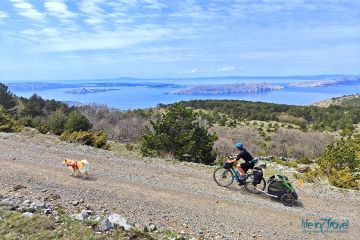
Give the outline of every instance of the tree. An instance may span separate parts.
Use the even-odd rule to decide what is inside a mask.
[[[147,130],[142,134],[141,145],[141,151],[144,156],[155,155],[160,155],[164,153],[170,153],[179,160],[197,162],[207,164],[212,164],[216,157],[213,151],[213,146],[218,137],[214,134],[210,134],[206,128],[201,126],[196,120],[196,115],[191,108],[187,108],[181,103],[176,103],[169,108],[156,122],[150,121],[154,131]]]
[[[59,135],[64,132],[65,125],[67,118],[64,109],[58,109],[58,110],[52,113],[49,117],[47,123],[49,130],[53,132],[55,134]]]
[[[78,111],[76,110],[72,110],[68,115],[64,128],[64,130],[69,132],[80,131],[86,131],[90,129],[91,127],[89,120]]]
[[[34,94],[28,99],[23,99],[24,103],[24,108],[22,111],[22,115],[27,116],[35,117],[44,115],[43,109],[45,105],[45,100],[42,99],[41,96],[37,95],[38,94]]]
[[[2,106],[7,110],[9,110],[15,107],[16,106],[16,102],[13,95],[8,89],[8,88],[5,84],[1,83],[0,84],[0,106]]]
[[[19,123],[17,121],[10,117],[10,116],[4,107],[0,106],[0,132],[15,132],[20,131],[21,127]]]

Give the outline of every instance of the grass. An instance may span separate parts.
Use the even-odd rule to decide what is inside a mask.
[[[119,229],[114,229],[106,233],[97,233],[92,229],[96,223],[91,221],[85,221],[83,222],[75,220],[64,214],[60,214],[59,221],[50,216],[40,215],[35,215],[31,218],[26,218],[21,216],[21,213],[14,211],[10,211],[4,207],[0,207],[0,240],[25,239],[23,240],[34,239],[74,239],[81,240],[120,239],[135,239],[139,240],[162,239],[169,239],[169,237],[177,237],[177,239],[182,239],[178,234],[170,231],[151,233],[145,233],[138,230],[126,231]]]

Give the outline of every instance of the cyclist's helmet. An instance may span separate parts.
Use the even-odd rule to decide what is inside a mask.
[[[238,150],[242,150],[244,146],[242,143],[239,142],[235,144],[235,146]]]

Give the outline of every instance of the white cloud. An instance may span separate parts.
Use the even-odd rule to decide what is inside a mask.
[[[204,72],[202,70],[196,68],[186,71],[185,71],[181,73],[190,74],[194,74]]]
[[[39,21],[44,19],[44,14],[39,11],[31,4],[26,0],[10,0],[15,8],[16,8],[19,14],[25,17],[35,20],[39,20]]]
[[[99,50],[122,49],[136,45],[167,38],[173,35],[173,29],[150,25],[143,25],[128,29],[108,31],[103,30],[95,32],[77,32],[76,30],[48,28],[40,30],[28,30],[22,33],[22,37],[38,43],[38,49],[45,51],[65,52],[74,51],[90,51]]]
[[[107,1],[103,0],[82,0],[79,6],[80,11],[84,13],[86,18],[85,21],[88,25],[100,24],[104,22],[106,17],[106,16],[103,9],[98,5],[103,4]]]
[[[157,0],[143,0],[145,3],[147,8],[151,9],[155,9],[159,10],[168,7],[163,3],[162,3]]]
[[[51,1],[47,1],[49,2],[45,2],[45,8],[47,9],[48,13],[49,14],[57,17],[61,20],[66,20],[70,18],[74,18],[75,16],[75,14],[73,12],[69,11],[67,6],[65,3],[61,2]]]
[[[6,12],[0,11],[0,19],[9,17],[9,16]]]
[[[223,67],[218,69],[218,72],[229,72],[239,70],[234,66],[225,66]]]

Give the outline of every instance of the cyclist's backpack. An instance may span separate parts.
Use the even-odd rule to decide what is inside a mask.
[[[253,184],[260,184],[263,178],[263,172],[261,168],[256,167],[253,169],[254,179]]]

